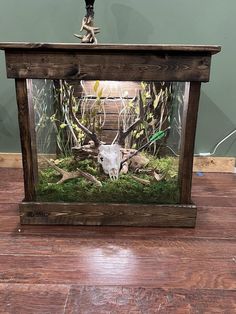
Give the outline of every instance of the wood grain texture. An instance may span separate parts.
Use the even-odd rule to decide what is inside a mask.
[[[224,173],[234,173],[235,162],[235,158],[233,156],[232,158],[228,157],[196,157],[194,158],[193,171],[195,172],[199,172],[197,171],[204,172]]]
[[[152,204],[148,205],[138,204],[112,204],[100,203],[96,204],[88,203],[20,203],[20,219],[22,224],[53,224],[86,225],[96,226],[97,225],[104,225],[117,226],[121,225],[128,226],[148,226],[171,227],[194,227],[195,225],[197,211],[196,206],[192,205],[185,206],[183,205],[158,205]]]
[[[15,314],[19,313],[22,314],[40,314],[44,313],[57,314],[63,314],[68,293],[69,287],[65,285],[30,285],[10,284],[6,285],[4,284],[0,284],[0,314]]]
[[[24,174],[24,178],[25,198],[26,201],[31,201],[35,200],[36,195],[35,190],[35,185],[37,177],[37,162],[36,158],[37,154],[36,147],[34,140],[34,134],[29,130],[32,130],[31,111],[29,107],[27,92],[27,84],[25,79],[18,79],[15,81],[16,85],[16,91],[18,110],[18,118],[20,130],[21,145],[22,153],[22,158]]]
[[[146,285],[153,288],[159,282],[160,287],[167,288],[202,289],[217,289],[236,290],[236,282],[235,265],[234,256],[230,259],[224,258],[214,258],[214,264],[212,258],[198,257],[190,258],[184,258],[180,255],[176,258],[169,256],[153,256],[143,257],[139,254],[135,254],[131,248],[126,252],[126,256],[120,255],[121,250],[117,246],[117,251],[105,253],[101,248],[101,255],[96,254],[100,249],[93,251],[87,250],[86,258],[81,258],[80,254],[77,256],[59,256],[55,254],[47,256],[31,255],[1,255],[0,264],[0,283],[10,283],[14,282],[23,284],[27,284],[36,282],[39,284],[74,284],[78,283],[84,285],[113,285],[115,281],[116,285]],[[24,271],[22,271],[20,265],[24,265]]]
[[[173,45],[167,44],[96,44],[90,45],[86,44],[64,43],[41,43],[19,42],[0,42],[0,50],[30,49],[39,50],[51,50],[49,49],[56,50],[85,50],[89,51],[98,50],[106,50],[117,51],[121,50],[130,51],[134,50],[149,51],[160,51],[183,52],[195,52],[197,53],[202,52],[206,52],[212,54],[217,53],[221,51],[221,46],[213,45],[179,45],[177,44]]]
[[[22,161],[21,154],[19,153],[0,153],[0,168],[22,168]]]
[[[201,83],[194,82],[190,82],[189,100],[187,105],[186,103],[183,110],[183,121],[181,137],[180,159],[179,162],[179,173],[180,195],[180,203],[187,204],[191,204],[191,191],[193,159],[194,149],[197,118],[199,103],[200,95]]]
[[[236,286],[236,217],[235,212],[236,176],[232,174],[206,174],[202,177],[193,174],[193,193],[194,199],[199,207],[196,228],[155,228],[52,226],[19,226],[18,205],[19,192],[23,195],[23,182],[21,169],[0,169],[0,219],[0,313],[18,313],[25,314],[50,313],[54,314],[67,313],[164,313],[218,313],[235,314]],[[8,195],[8,204],[5,197],[2,203],[4,192]],[[18,185],[16,193],[15,181]]]
[[[133,313],[138,314],[152,314],[156,313],[167,314],[212,313],[228,314],[236,312],[236,292],[220,290],[216,291],[212,290],[203,291],[199,290],[169,289],[159,289],[157,288],[151,289],[143,287],[136,288],[130,287],[110,287],[72,286],[66,307],[66,313],[71,314],[83,314],[87,313],[92,314],[100,313],[127,314]]]
[[[148,52],[132,52],[128,53],[122,50],[116,53],[113,52],[93,51],[93,53],[84,51],[79,52],[69,51],[59,52],[61,51],[37,51],[37,53],[29,50],[21,52],[19,51],[6,51],[6,56],[7,74],[8,78],[32,78],[63,79],[109,80],[130,81],[185,81],[209,81],[211,58],[209,54],[192,55],[190,54],[183,55]]]

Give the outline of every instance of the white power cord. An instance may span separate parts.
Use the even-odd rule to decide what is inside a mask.
[[[212,152],[195,154],[194,156],[201,156],[203,157],[210,156],[214,155],[218,147],[230,137],[235,133],[236,133],[236,129],[235,129],[232,131],[225,137],[219,142],[214,146],[216,147],[214,147]]]
[[[232,131],[225,137],[219,142],[217,143],[213,149],[213,151],[211,152],[204,153],[194,154],[194,156],[205,157],[214,155],[218,147],[230,137],[234,134],[236,133],[236,129],[235,129]],[[177,157],[179,157],[179,153],[178,155],[170,146],[166,146],[167,148],[171,150],[173,154]]]

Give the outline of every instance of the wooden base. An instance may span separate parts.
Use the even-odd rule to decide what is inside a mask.
[[[42,203],[32,202],[28,203],[24,202],[20,204],[20,220],[21,224],[69,225],[87,225],[96,226],[100,225],[107,226],[139,226],[162,227],[195,227],[197,209],[195,205],[162,205],[124,204],[103,204],[81,203]]]

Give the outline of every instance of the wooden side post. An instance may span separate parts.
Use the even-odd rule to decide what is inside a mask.
[[[38,168],[37,161],[37,153],[35,137],[34,118],[33,120],[31,116],[33,113],[29,105],[27,93],[27,84],[26,79],[15,79],[16,87],[16,93],[18,109],[18,117],[20,132],[21,143],[22,155],[22,160],[24,173],[24,177],[25,201],[32,201],[36,200],[36,194],[35,187],[37,179]]]
[[[201,82],[190,82],[189,100],[187,104],[185,104],[183,112],[183,122],[181,138],[181,151],[179,165],[179,172],[180,194],[180,204],[191,204],[191,197],[192,175],[193,159],[196,129],[198,109],[199,105]]]

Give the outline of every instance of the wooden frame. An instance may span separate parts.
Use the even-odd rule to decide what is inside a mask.
[[[196,209],[191,200],[191,187],[194,143],[201,83],[209,81],[211,60],[212,55],[221,51],[219,46],[162,45],[102,45],[68,44],[13,43],[0,43],[0,49],[5,50],[7,73],[7,77],[16,79],[16,90],[23,161],[25,196],[24,202],[20,203],[20,211],[21,223],[31,224],[62,224],[85,225],[121,225],[144,226],[194,227],[196,219]],[[35,138],[32,114],[28,103],[26,79],[34,78],[55,79],[122,80],[139,81],[143,80],[152,81],[185,81],[190,82],[190,88],[189,101],[184,110],[179,175],[179,181],[181,193],[179,205],[94,204],[62,203],[37,203],[35,189],[37,181],[37,167]]]

